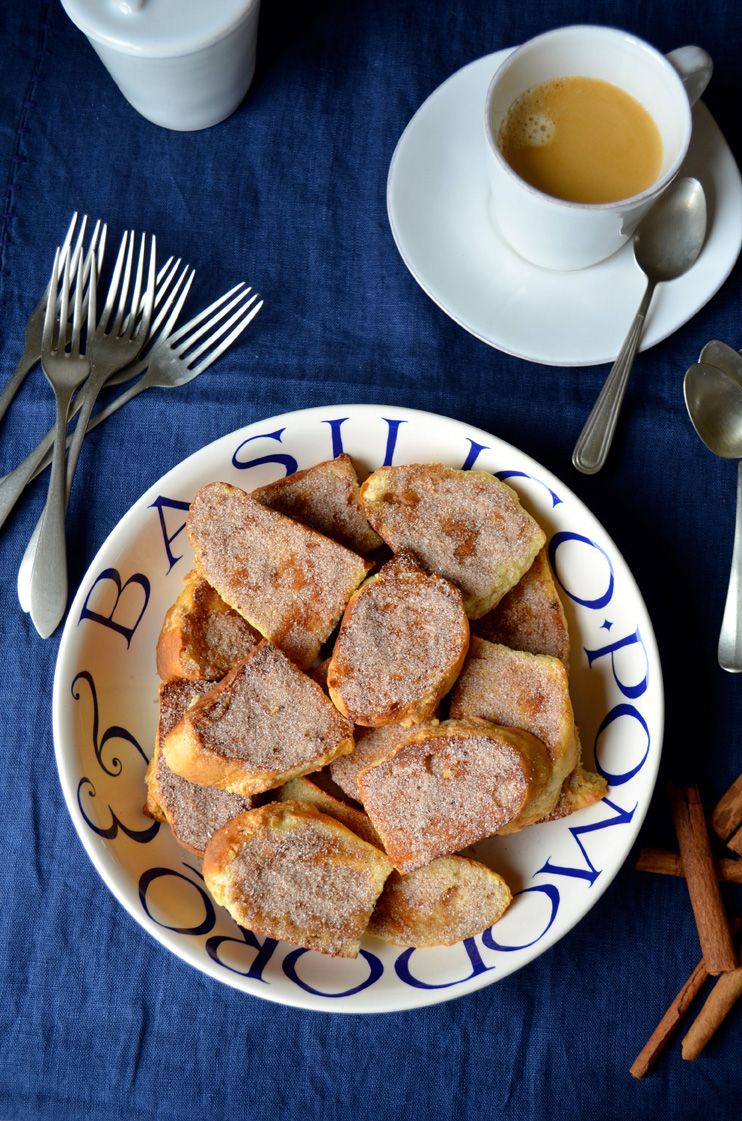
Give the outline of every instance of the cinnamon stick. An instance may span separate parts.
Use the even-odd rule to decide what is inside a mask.
[[[656,1028],[630,1068],[630,1073],[637,1078],[643,1077],[651,1068],[685,1013],[709,976],[702,958],[660,1021]],[[736,934],[740,926],[740,920],[735,917],[730,922],[732,933]],[[724,974],[724,978],[734,974]]]
[[[685,873],[682,858],[679,852],[655,848],[646,848],[641,850],[636,866],[638,870],[680,877],[684,877]],[[742,860],[731,858],[714,859],[714,866],[717,879],[722,882],[742,883]],[[742,829],[739,838],[742,848]]]
[[[685,871],[687,884],[707,972],[713,975],[736,969],[739,965],[715,872],[703,807],[697,786],[693,785],[680,789],[671,785],[669,789],[673,820]]]
[[[630,1073],[636,1078],[641,1078],[649,1071],[690,1005],[708,978],[709,974],[702,959],[679,992],[630,1068]]]
[[[740,855],[742,855],[742,826],[728,839],[727,844],[729,848]]]
[[[717,981],[698,1015],[682,1041],[681,1047],[683,1059],[694,1061],[704,1048],[742,994],[742,966],[736,969],[722,974]]]
[[[723,841],[727,841],[742,824],[742,773],[722,797],[713,810],[709,818],[709,826]]]

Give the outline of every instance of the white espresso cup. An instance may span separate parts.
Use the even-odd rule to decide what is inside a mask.
[[[491,190],[491,212],[504,238],[524,259],[548,269],[570,271],[596,264],[616,252],[633,234],[642,217],[677,174],[688,150],[692,129],[691,105],[701,96],[711,76],[712,60],[700,47],[683,47],[665,56],[645,42],[624,31],[602,26],[574,25],[547,32],[516,48],[501,64],[489,84],[485,106],[485,127]],[[662,144],[661,174],[649,188],[627,199],[606,203],[574,203],[545,194],[519,177],[504,159],[497,140],[501,125],[516,100],[532,88],[563,77],[599,78],[623,89],[645,108],[657,126]]]
[[[127,101],[146,119],[165,128],[181,131],[196,131],[215,125],[230,116],[243,100],[254,76],[260,0],[61,0],[70,20],[83,32]]]

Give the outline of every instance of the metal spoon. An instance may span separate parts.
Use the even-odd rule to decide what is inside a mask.
[[[742,673],[742,385],[719,369],[706,363],[697,363],[689,368],[684,378],[684,394],[689,416],[698,435],[709,450],[721,458],[738,460],[736,516],[731,570],[718,647],[718,659],[721,667],[729,672]]]
[[[699,363],[704,363],[715,367],[730,377],[742,387],[742,355],[727,344],[717,340],[712,340],[704,346],[699,358]]]
[[[704,243],[707,218],[705,194],[699,181],[693,178],[682,178],[674,181],[642,220],[634,235],[634,253],[637,265],[648,276],[645,293],[626,339],[577,442],[572,459],[574,467],[586,474],[594,474],[603,467],[611,444],[631,368],[642,334],[646,315],[657,283],[676,279],[686,272],[696,259]]]

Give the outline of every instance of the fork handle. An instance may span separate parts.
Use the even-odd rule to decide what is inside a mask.
[[[86,432],[90,432],[140,393],[154,385],[154,381],[149,379],[145,375],[92,416],[86,425]],[[49,441],[44,446],[44,457],[38,459],[32,478],[36,478],[50,463],[52,458]],[[132,368],[132,376],[143,371],[146,367],[146,362]],[[73,438],[73,433],[67,437],[67,449],[71,445]],[[72,418],[76,415],[81,406],[78,404],[72,411]],[[68,467],[68,492],[71,485]],[[113,380],[106,385],[117,384]],[[0,488],[4,481],[0,480]],[[51,431],[46,437],[51,437]]]
[[[31,480],[53,444],[55,430],[53,428],[26,457],[19,465],[0,480],[0,526],[1,528],[25,488]]]
[[[19,465],[0,479],[0,529],[26,487],[51,461],[51,450],[54,440],[55,428],[51,428]],[[139,392],[148,387],[142,383],[145,379],[142,379],[123,393],[92,418],[87,425],[88,431],[96,426],[109,416]],[[128,379],[138,375],[146,369],[149,358],[140,359],[121,373]],[[72,407],[70,418],[75,416],[83,406],[79,394]],[[73,437],[69,435],[66,442],[69,448]],[[117,384],[117,379],[111,379],[107,384]]]
[[[17,582],[18,596],[22,609],[28,613],[30,606],[30,583],[43,517],[43,511],[28,542],[18,573]],[[90,420],[87,429],[89,431],[114,413],[131,399],[153,385],[154,381],[145,375],[102,409]],[[34,477],[47,466],[51,459],[51,454],[48,450],[37,467]],[[71,482],[68,464],[67,497],[68,502]],[[68,436],[66,441],[68,448],[73,436]]]
[[[107,377],[105,367],[100,367],[97,373],[94,366],[81,391],[81,402],[78,419],[72,436],[67,455],[66,480],[66,500],[68,500],[83,440],[87,430],[94,405],[101,390],[105,384]]]
[[[155,383],[145,375],[111,401],[88,421],[87,432],[92,430],[140,393]]]
[[[43,515],[30,583],[29,607],[32,620],[41,637],[48,638],[60,623],[66,609],[68,589],[65,528],[66,501],[65,468],[65,455],[67,428],[67,417],[72,391],[56,392],[56,417],[54,447],[47,499]]]
[[[39,354],[33,350],[26,348],[17,366],[0,395],[0,420],[3,417],[27,375],[39,359]]]

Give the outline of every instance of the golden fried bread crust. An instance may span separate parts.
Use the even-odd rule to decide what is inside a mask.
[[[149,761],[145,775],[145,781],[147,788],[147,799],[143,808],[145,814],[165,824],[169,824],[168,817],[163,803],[168,801],[166,794],[160,790],[161,784],[160,776],[161,772],[172,775],[171,771],[164,762],[161,745],[165,737],[180,720],[191,702],[206,693],[212,687],[213,681],[204,679],[200,681],[180,681],[166,687],[162,682],[158,691],[158,723],[154,751]],[[173,775],[175,782],[186,782],[178,776]]]
[[[486,720],[449,720],[435,726],[414,730],[390,757],[361,771],[358,781],[363,805],[382,839],[385,848],[396,869],[406,873],[496,833],[525,810],[530,802],[539,797],[549,780],[551,769],[544,744],[526,731],[496,726]]]
[[[424,867],[406,874],[392,871],[376,904],[368,926],[368,933],[397,945],[411,947],[449,946],[481,933],[500,919],[512,901],[510,889],[500,875],[478,862],[458,855],[440,857]]]
[[[354,750],[349,754],[336,758],[330,765],[330,773],[333,780],[347,796],[360,801],[360,793],[358,785],[358,775],[367,767],[387,757],[403,742],[410,736],[410,729],[397,725],[386,725],[374,728],[358,728],[355,733],[356,739]]]
[[[380,838],[367,815],[362,811],[335,797],[323,789],[309,777],[303,776],[289,781],[276,792],[276,801],[300,801],[334,818],[368,843],[383,850],[383,846]]]
[[[156,648],[156,663],[159,676],[165,681],[202,678],[218,679],[226,674],[234,663],[247,655],[262,637],[239,613],[229,606],[209,584],[194,570],[186,575],[182,592],[167,612]]]
[[[256,933],[335,956],[356,957],[373,908],[392,866],[385,855],[334,819],[299,801],[274,802],[234,818],[214,834],[207,846],[203,866],[204,880],[215,901],[226,908],[238,924]]]
[[[566,667],[557,658],[518,651],[474,637],[466,662],[452,694],[450,712],[452,718],[480,717],[502,725],[526,730],[545,744],[551,764],[551,778],[540,798],[531,803],[526,813],[507,825],[503,831],[512,832],[534,823],[552,812],[557,802],[564,780],[576,765],[579,753]]]
[[[411,549],[426,570],[443,576],[462,590],[466,612],[470,619],[477,619],[490,610],[521,577],[545,542],[545,535],[534,519],[524,510],[515,492],[488,472],[456,470],[440,464],[415,464],[395,467],[383,467],[373,473],[360,487],[361,505],[370,523],[396,553],[403,548]]]
[[[542,820],[547,821],[557,820],[594,804],[604,798],[607,792],[607,783],[604,777],[587,769],[580,762],[565,780],[557,803],[553,811]]]
[[[155,819],[169,824],[178,843],[189,851],[202,856],[207,842],[213,832],[233,817],[255,806],[255,798],[228,793],[218,788],[196,785],[172,772],[165,761],[162,750],[164,738],[180,720],[191,702],[212,689],[213,681],[203,680],[183,680],[162,683],[159,692],[160,711],[155,749],[146,772],[148,795],[143,811]]]
[[[188,535],[194,550],[196,569],[218,592],[221,597],[259,631],[304,669],[309,668],[341,617],[350,596],[372,565],[341,545],[290,518],[262,505],[241,489],[222,482],[214,482],[200,489],[191,505],[187,521]]]
[[[565,779],[558,800],[552,812],[542,820],[549,821],[557,820],[592,805],[606,796],[608,785],[606,779],[601,775],[586,768],[583,762],[579,733],[577,733],[579,759],[574,769]]]
[[[405,874],[392,870],[370,918],[367,932],[397,945],[420,947],[450,945],[478,934],[498,921],[512,900],[511,892],[500,875],[475,860],[456,855],[440,857],[424,867]],[[309,778],[303,777],[292,781],[278,791],[278,799],[301,801],[336,819],[363,839],[383,849],[381,840],[366,814],[325,793]]]
[[[424,867],[404,875],[393,870],[387,879],[370,919],[367,932],[397,945],[420,947],[450,945],[478,934],[498,921],[512,900],[511,892],[500,875],[475,860],[456,855],[440,857]],[[336,819],[363,839],[383,849],[381,840],[366,814],[329,795],[315,784],[311,776],[292,780],[278,791],[278,799],[301,801]]]
[[[164,758],[172,770],[195,783],[247,795],[278,787],[293,777],[318,770],[336,756],[353,750],[352,726],[336,710],[319,685],[301,671],[280,651],[264,640],[223,679],[187,710],[180,722],[164,739]]]
[[[329,537],[362,556],[381,546],[383,541],[370,526],[360,508],[358,479],[350,456],[342,452],[336,458],[295,473],[251,492],[252,497],[262,504],[280,512]]]
[[[557,591],[545,547],[537,555],[533,563],[516,584],[495,607],[472,625],[472,633],[478,637],[519,650],[556,657],[568,666],[570,649],[568,628],[564,608]]]
[[[426,721],[455,682],[469,646],[469,628],[460,590],[440,576],[426,574],[409,550],[402,550],[350,597],[334,647],[326,679],[330,695],[338,710],[359,725],[372,727],[389,724],[409,726]]]

